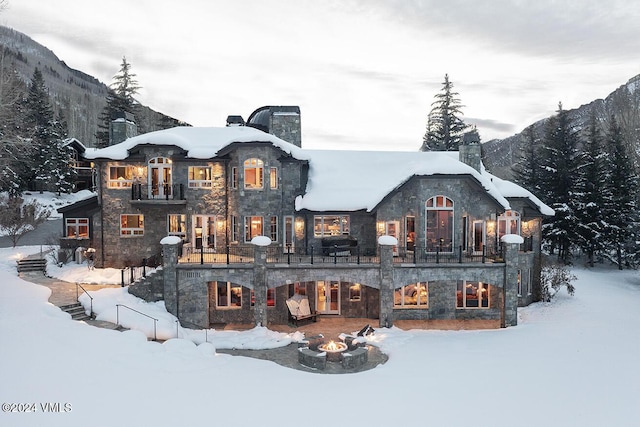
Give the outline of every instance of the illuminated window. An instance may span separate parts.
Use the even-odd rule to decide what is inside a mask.
[[[250,242],[252,239],[254,237],[263,235],[263,218],[260,216],[246,216],[245,219],[245,242]]]
[[[240,285],[234,284],[230,282],[216,282],[216,307],[221,308],[240,308],[242,305],[242,288]]]
[[[275,289],[268,288],[270,289],[267,289],[267,307],[275,307],[275,294],[276,296]],[[253,288],[251,291],[251,306],[254,307],[255,305],[255,294]]]
[[[428,308],[428,282],[419,282],[395,289],[394,296],[394,308]]]
[[[349,286],[349,300],[352,301],[360,301],[361,299],[361,284],[357,283],[354,283]]]
[[[180,214],[168,214],[168,235],[174,235],[179,236],[183,238],[186,237],[186,215]]]
[[[66,237],[69,238],[81,239],[89,237],[89,222],[88,218],[67,218],[65,222],[66,228]]]
[[[138,236],[144,234],[144,215],[128,215],[120,215],[120,236]]]
[[[278,175],[277,171],[278,171],[276,167],[271,167],[270,170],[270,188],[273,189],[277,189],[278,187]]]
[[[276,216],[271,216],[270,219],[270,237],[273,242],[276,242],[278,239],[278,217]]]
[[[507,234],[513,234],[520,235],[520,215],[517,211],[508,210],[498,217],[498,239]]]
[[[453,252],[453,231],[454,205],[452,200],[444,196],[436,196],[427,200],[426,205],[426,216],[427,220],[426,229],[426,248],[428,252]]]
[[[208,167],[194,166],[190,166],[188,169],[188,186],[191,188],[212,188],[212,168],[207,166]]]
[[[109,175],[108,188],[124,188],[131,187],[133,182],[133,174],[134,168],[131,166],[110,166],[109,169]]]
[[[456,298],[457,302],[455,307],[459,308],[489,308],[489,285],[481,282],[458,281],[457,287]]]
[[[231,178],[231,184],[230,184],[232,189],[237,189],[238,185],[238,171],[237,167],[232,167]]]
[[[290,297],[296,294],[303,296],[307,296],[307,282],[294,282],[293,284],[289,286],[289,295]]]
[[[238,217],[232,214],[231,219],[231,241],[234,242],[238,242],[239,238],[239,228]]]
[[[347,215],[336,216],[324,215],[314,216],[314,236],[318,237],[340,235],[348,235],[350,230],[350,217]]]
[[[264,164],[262,160],[254,158],[249,158],[244,163],[244,189],[263,189],[263,166]]]

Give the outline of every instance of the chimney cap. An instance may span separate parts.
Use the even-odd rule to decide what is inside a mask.
[[[238,115],[228,115],[226,121],[226,126],[244,126],[245,122],[242,116]]]

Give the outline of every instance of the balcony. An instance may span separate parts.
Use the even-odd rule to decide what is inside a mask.
[[[183,184],[165,184],[161,186],[156,186],[144,184],[132,184],[131,189],[131,204],[155,204],[178,205],[184,205],[186,202]]]

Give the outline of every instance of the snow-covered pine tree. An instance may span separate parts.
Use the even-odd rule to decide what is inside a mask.
[[[540,157],[540,143],[535,133],[533,124],[525,129],[523,133],[524,139],[520,151],[518,161],[512,167],[515,182],[537,195],[540,191],[540,180],[542,175]]]
[[[550,246],[552,250],[558,249],[558,259],[565,263],[569,263],[571,256],[571,244],[577,241],[577,218],[576,213],[581,196],[576,178],[581,165],[581,157],[578,150],[579,138],[567,113],[560,102],[557,113],[548,120],[545,130],[544,141],[541,158],[543,174],[541,178],[541,195],[546,204],[550,205],[555,211],[555,216],[545,219],[543,226],[543,238]]]
[[[607,223],[605,219],[605,211],[606,201],[609,197],[607,181],[608,177],[607,170],[607,156],[601,131],[596,112],[592,111],[588,127],[584,136],[583,163],[578,174],[578,185],[582,194],[578,212],[578,244],[587,256],[587,263],[593,267],[595,257],[599,255],[605,247],[604,237],[606,233]]]
[[[606,140],[608,155],[608,193],[610,197],[607,203],[605,213],[608,224],[606,239],[607,244],[614,253],[610,259],[621,269],[625,266],[634,266],[637,252],[637,230],[639,219],[636,209],[636,198],[638,194],[638,176],[634,169],[632,160],[629,155],[622,131],[615,117],[611,116],[606,134]]]
[[[113,113],[126,112],[131,113],[135,117],[138,113],[138,105],[134,98],[135,95],[141,87],[136,80],[136,74],[131,72],[131,65],[127,61],[124,56],[118,73],[114,77],[106,98],[107,103],[99,118],[98,130],[96,134],[97,143],[99,147],[105,147],[109,145],[109,129]]]
[[[453,151],[458,150],[463,135],[468,126],[464,122],[460,117],[463,113],[460,99],[458,98],[459,94],[453,90],[453,85],[449,80],[448,74],[445,74],[445,78],[441,92],[435,95],[435,100],[432,104],[432,108],[428,116],[426,133],[423,138],[423,143],[420,149],[422,151]]]

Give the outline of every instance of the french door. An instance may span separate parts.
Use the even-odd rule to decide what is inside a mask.
[[[316,281],[316,309],[319,314],[340,314],[340,281]]]
[[[162,157],[160,157],[149,160],[149,192],[150,198],[171,198],[172,180],[172,168],[170,159]]]

